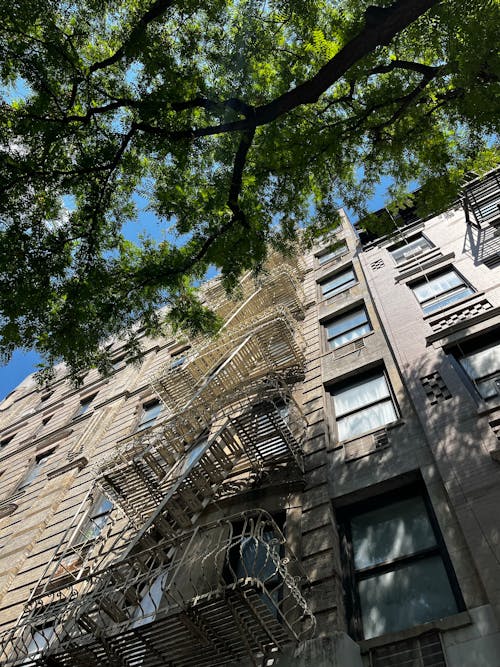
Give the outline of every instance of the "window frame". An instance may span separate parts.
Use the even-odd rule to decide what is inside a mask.
[[[140,406],[137,417],[134,430],[135,433],[140,433],[154,426],[163,410],[163,405],[160,399],[151,397],[149,400],[144,401]],[[148,408],[152,407],[158,405],[160,409],[158,413],[154,417],[153,419],[147,420],[143,422],[142,419],[146,415]]]
[[[337,241],[333,241],[323,250],[317,253],[315,256],[319,267],[323,267],[331,261],[340,257],[349,252],[349,247],[346,239],[338,239]],[[334,243],[339,243],[338,247],[332,250],[332,246],[336,244]]]
[[[495,327],[487,332],[482,332],[480,336],[475,336],[471,339],[467,339],[455,345],[446,351],[453,358],[453,364],[462,380],[476,400],[483,402],[488,405],[494,404],[500,400],[500,369],[485,374],[477,378],[471,376],[462,362],[469,357],[480,352],[497,347],[500,348],[500,341],[497,337],[500,333],[500,328]],[[496,382],[497,386],[497,390],[496,394],[486,397],[482,394],[477,383],[488,379]]]
[[[95,393],[86,395],[80,398],[80,400],[76,410],[73,416],[73,420],[77,419],[81,417],[88,412],[90,406],[93,401],[97,396],[97,392]]]
[[[359,582],[390,572],[401,570],[415,563],[438,556],[442,561],[456,606],[456,613],[464,611],[466,607],[454,568],[430,498],[422,480],[354,503],[336,511],[339,528],[341,548],[342,575],[349,634],[357,641],[365,640],[362,618],[361,602],[359,591]],[[357,570],[355,566],[351,522],[354,518],[367,512],[384,508],[402,500],[422,499],[435,541],[435,545],[389,560]],[[378,638],[388,634],[406,633],[413,626],[396,630],[389,630],[381,635],[376,635],[368,639]],[[439,618],[439,616],[424,623],[431,623]]]
[[[340,270],[318,281],[318,284],[320,292],[320,301],[324,301],[332,298],[342,293],[359,283],[353,264],[349,266],[345,266]],[[333,294],[325,294],[323,290],[323,285],[327,283],[336,277],[348,272],[352,274],[354,282],[347,281],[339,286]]]
[[[327,390],[331,398],[331,409],[333,413],[333,419],[335,427],[336,439],[336,447],[342,443],[357,439],[386,428],[390,425],[398,422],[401,417],[401,412],[385,366],[380,365],[373,367],[358,375],[351,376],[337,383],[329,385]],[[340,439],[339,420],[357,413],[388,400],[390,399],[395,415],[395,419],[361,433]],[[335,408],[335,393],[346,389],[351,386],[363,384],[378,377],[383,377],[385,381],[388,391],[388,396],[382,397],[369,402],[359,407],[340,414],[338,414]]]
[[[369,317],[365,302],[360,302],[354,306],[333,315],[322,322],[324,333],[325,350],[328,352],[333,352],[355,341],[363,338],[373,332],[373,327]],[[347,334],[361,327],[364,323],[349,328],[331,337],[329,336],[328,327],[336,321],[342,320],[350,315],[354,315],[357,311],[364,311],[366,318],[366,323],[370,330],[361,334],[350,340],[335,346],[331,346],[330,341]]]
[[[91,504],[83,519],[73,542],[71,546],[79,546],[91,544],[99,538],[104,529],[115,506],[112,501],[102,493],[98,493],[96,499]],[[99,525],[99,530],[96,534],[89,537],[85,537],[85,531],[87,526],[98,525],[96,520],[101,519],[99,518],[106,517],[106,519],[100,527]],[[107,501],[111,505],[108,509],[97,512],[99,506],[102,501]]]
[[[417,302],[421,308],[424,316],[431,316],[446,308],[451,307],[456,303],[476,293],[476,290],[453,265],[452,265],[425,275],[416,281],[412,281],[409,285]],[[454,273],[462,283],[421,301],[415,292],[416,288],[427,283],[431,282],[435,279],[448,273]],[[444,303],[443,305],[438,305],[430,310],[426,310],[430,304],[439,304],[442,299],[458,291],[458,294],[469,289],[469,293],[457,298],[451,302]]]
[[[26,490],[34,482],[39,478],[40,474],[45,466],[45,462],[42,466],[40,463],[47,460],[55,453],[56,449],[54,446],[53,448],[40,452],[35,455],[16,487],[15,491],[17,492]]]
[[[416,234],[412,234],[405,238],[401,241],[390,246],[387,249],[396,266],[400,266],[417,258],[426,252],[436,248],[436,247],[423,232],[417,232]],[[402,248],[403,248],[418,239],[420,236],[428,245],[427,247],[414,254],[410,258],[405,258],[401,261],[397,261],[393,254]]]

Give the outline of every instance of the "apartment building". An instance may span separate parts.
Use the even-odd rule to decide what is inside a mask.
[[[0,405],[0,665],[161,667],[230,665],[346,667],[500,667],[500,522],[497,515],[500,497],[500,257],[495,225],[500,222],[498,171],[469,183],[457,208],[421,221],[409,209],[392,219],[393,232],[383,237],[357,232],[342,212],[341,225],[312,251],[291,259],[272,255],[259,281],[244,276],[236,299],[227,298],[216,279],[204,286],[206,299],[224,319],[225,325],[216,339],[178,337],[144,341],[144,353],[139,363],[129,364],[119,340],[111,347],[115,369],[107,379],[91,369],[77,390],[68,383],[62,367],[52,385],[40,389],[29,377]]]

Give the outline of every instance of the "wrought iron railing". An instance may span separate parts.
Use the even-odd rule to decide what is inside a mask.
[[[184,437],[172,438],[172,426],[168,423],[159,425],[149,433],[140,432],[131,437],[132,445],[126,441],[119,450],[99,465],[98,483],[109,498],[122,508],[136,525],[141,525],[158,508],[162,515],[156,519],[163,534],[173,535],[179,530],[191,527],[203,509],[213,500],[229,493],[236,480],[244,487],[269,470],[276,470],[282,465],[302,471],[302,444],[305,433],[306,422],[302,412],[288,392],[276,382],[268,382],[262,385],[245,387],[245,394],[237,400],[234,394],[227,416],[219,416],[211,430],[207,430],[198,440],[187,446]]]
[[[3,637],[0,665],[87,666],[116,665],[181,666],[193,665],[214,667],[260,656],[308,636],[314,629],[314,618],[300,590],[305,578],[278,525],[269,514],[260,509],[222,519],[192,530],[172,541],[160,540],[154,547],[130,555],[101,572],[96,572],[71,585],[52,590],[35,600],[18,626]]]

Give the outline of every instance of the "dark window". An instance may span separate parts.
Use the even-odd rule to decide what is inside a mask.
[[[141,431],[150,427],[154,424],[160,414],[162,410],[162,405],[159,400],[154,400],[143,405],[141,414],[137,428],[137,431]]]
[[[356,284],[357,280],[353,269],[351,266],[350,268],[335,274],[326,280],[320,283],[323,298],[327,299],[347,289]]]
[[[341,385],[330,390],[333,398],[339,441],[352,439],[381,427],[396,420],[398,416],[395,405],[387,379],[383,370],[379,370],[374,374],[367,376],[362,380],[357,380]]]
[[[318,260],[320,265],[324,264],[335,258],[339,257],[348,251],[348,247],[345,241],[343,241],[335,247],[334,247],[319,255],[318,256]]]
[[[50,456],[54,453],[54,449],[43,453],[36,456],[34,463],[31,465],[22,481],[18,487],[18,490],[22,490],[29,486],[32,482],[36,480],[42,471],[48,460]]]
[[[330,349],[335,349],[367,334],[372,331],[365,307],[359,307],[331,320],[325,324],[325,329],[327,337],[327,341]]]
[[[14,438],[16,434],[12,434],[1,439],[0,442],[0,450],[7,446]]]
[[[278,537],[271,524],[264,526],[262,530],[256,533],[251,522],[247,523],[234,522],[233,527],[233,534],[232,545],[227,553],[224,571],[224,577],[229,585],[237,581],[256,580],[263,584],[263,591],[259,597],[269,608],[274,617],[278,617],[283,590],[283,580],[275,562],[271,556],[272,550],[280,558],[284,556],[283,545],[273,545]],[[280,515],[274,519],[280,528],[284,525],[284,516]]]
[[[434,246],[426,237],[421,234],[407,238],[401,242],[388,249],[397,265],[401,264],[421,254]]]
[[[483,399],[491,399],[500,397],[500,352],[499,331],[497,330],[485,338],[477,339],[463,343],[457,348],[455,354],[460,364],[473,384],[475,389]]]
[[[87,396],[81,399],[80,402],[79,406],[74,416],[74,418],[78,417],[86,413],[90,406],[96,395],[97,394],[94,394],[90,396]]]
[[[423,312],[427,314],[445,307],[465,297],[474,293],[474,291],[454,269],[449,269],[432,275],[419,282],[412,285],[413,291],[423,310]]]
[[[410,491],[394,493],[350,509],[343,521],[345,572],[350,572],[346,586],[346,605],[349,610],[351,631],[357,639],[375,637],[390,632],[394,632],[456,613],[463,608],[463,603],[449,559],[436,522],[426,498],[413,487]]]

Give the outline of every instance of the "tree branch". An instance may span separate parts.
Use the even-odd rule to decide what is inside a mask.
[[[165,11],[175,4],[175,0],[155,0],[152,4],[149,9],[139,20],[124,43],[119,47],[115,53],[107,58],[93,64],[89,69],[90,74],[98,70],[108,67],[122,59],[126,55],[128,50],[135,40],[137,40],[148,24],[159,18]]]
[[[442,73],[444,69],[448,67],[448,65],[432,66],[414,62],[401,60],[394,60],[387,64],[378,66],[368,71],[367,75],[388,73],[396,69],[399,69],[418,72],[425,76],[434,76],[438,73]]]
[[[366,21],[362,30],[310,79],[264,105],[255,108],[251,117],[243,121],[238,121],[200,128],[187,128],[177,131],[171,131],[145,123],[138,123],[137,127],[143,131],[165,137],[173,141],[248,130],[255,127],[267,124],[288,113],[299,106],[314,103],[355,64],[374,50],[378,46],[388,44],[392,38],[441,0],[397,0],[392,6],[383,9],[377,8],[376,13],[367,11]]]

